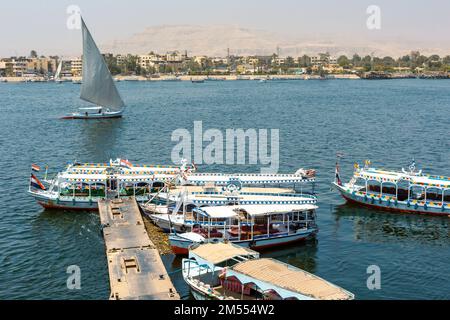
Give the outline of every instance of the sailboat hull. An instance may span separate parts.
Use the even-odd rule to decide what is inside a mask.
[[[89,114],[81,113],[73,113],[66,116],[62,117],[62,119],[67,120],[79,120],[100,119],[104,119],[121,118],[123,114],[123,113],[122,109],[121,111],[113,112],[106,112],[99,114],[95,113],[87,113]]]

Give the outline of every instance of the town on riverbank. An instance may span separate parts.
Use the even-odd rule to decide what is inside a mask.
[[[450,78],[450,55],[443,57],[437,55],[425,56],[415,50],[401,57],[395,58],[389,56],[383,57],[366,56],[362,57],[355,53],[351,58],[344,55],[337,57],[332,56],[328,53],[322,53],[312,56],[305,55],[297,57],[283,57],[279,53],[267,56],[245,56],[231,55],[228,50],[226,57],[189,56],[187,52],[173,51],[162,54],[152,52],[142,55],[125,54],[125,55],[103,54],[110,70],[116,81],[175,81],[210,80],[291,80],[326,79],[376,79],[421,78],[446,79]],[[28,57],[18,57],[0,58],[0,82],[37,82],[52,81],[59,65],[61,65],[60,80],[77,82],[81,81],[82,71],[82,57],[39,56],[33,49]]]

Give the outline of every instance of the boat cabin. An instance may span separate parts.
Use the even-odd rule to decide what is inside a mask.
[[[229,243],[209,243],[193,246],[189,252],[189,259],[183,259],[182,263],[183,277],[191,288],[194,295],[197,299],[214,299],[223,300],[227,299],[252,300],[346,300],[355,299],[353,294],[312,274],[300,269],[273,259],[260,259],[257,252]]]
[[[303,229],[308,230],[312,228],[316,228],[315,211],[318,207],[313,204],[282,205],[277,204],[275,205],[243,205],[203,207],[194,209],[194,217],[199,225],[192,227],[192,232],[197,233],[208,239],[213,238],[221,238],[230,241],[234,241],[255,240],[263,238],[281,237],[297,233],[298,230]]]

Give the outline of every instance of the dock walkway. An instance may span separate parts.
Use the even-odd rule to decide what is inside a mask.
[[[110,300],[179,300],[180,298],[171,281],[164,266],[158,251],[148,236],[137,202],[134,198],[125,198],[121,199],[105,199],[98,202],[100,217],[106,249],[111,291]]]

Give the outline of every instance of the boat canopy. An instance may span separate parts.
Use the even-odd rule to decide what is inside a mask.
[[[381,170],[372,168],[364,168],[355,170],[354,177],[363,179],[368,180],[372,180],[380,182],[380,183],[389,182],[396,184],[401,181],[407,181],[411,184],[416,185],[431,187],[446,188],[450,188],[450,177],[442,176],[435,176],[415,173],[401,172]]]
[[[218,243],[208,243],[197,246],[190,250],[189,253],[190,258],[194,258],[197,260],[201,260],[205,261],[209,265],[214,265],[219,264],[228,260],[235,258],[243,258],[247,257],[252,258],[258,258],[260,254],[250,249],[229,243],[224,243],[220,242]]]
[[[354,176],[357,177],[362,178],[366,180],[372,180],[380,182],[390,182],[397,183],[400,179],[404,179],[406,180],[405,174],[400,172],[397,172],[381,170],[371,168],[369,169],[362,169],[355,171],[355,172]]]
[[[187,177],[187,182],[191,184],[200,185],[206,185],[212,182],[218,185],[227,185],[233,181],[238,183],[247,184],[267,184],[290,183],[306,183],[315,182],[315,178],[311,177],[306,177],[302,175],[296,174],[244,174],[246,173],[238,174],[220,174],[199,173]]]
[[[344,300],[355,299],[353,294],[319,277],[300,269],[273,259],[266,258],[249,260],[239,263],[226,270],[227,277],[234,276],[239,279],[242,283],[253,283],[263,290],[274,290],[284,299],[295,297],[295,293],[314,299],[327,300]]]
[[[237,217],[240,211],[245,211],[249,215],[255,217],[282,213],[286,213],[294,211],[301,211],[314,210],[318,208],[318,207],[312,204],[300,204],[296,205],[288,204],[286,205],[280,204],[276,205],[245,205],[225,206],[221,206],[203,207],[196,210],[202,214],[211,218],[228,218]]]

